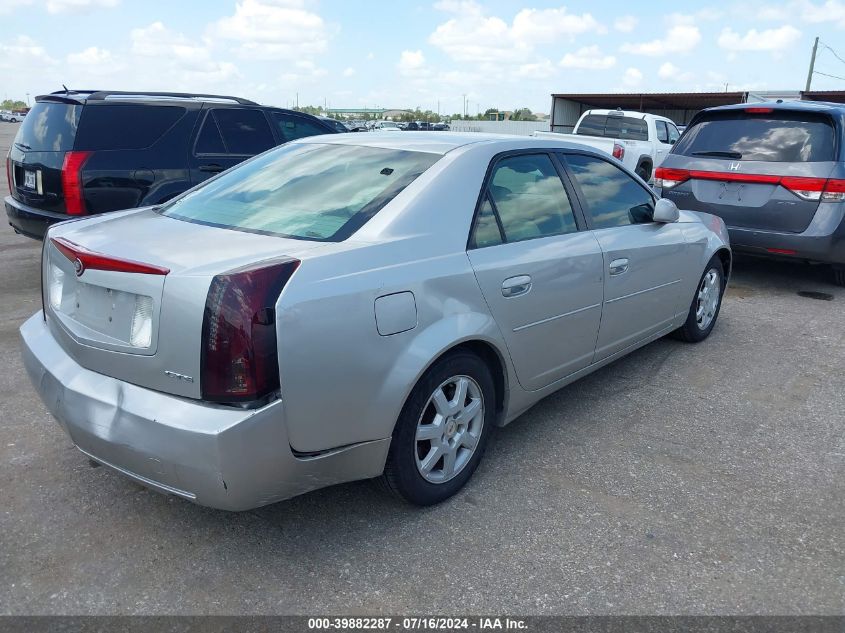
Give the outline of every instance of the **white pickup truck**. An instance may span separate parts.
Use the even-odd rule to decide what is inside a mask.
[[[594,109],[585,112],[578,121],[571,135],[558,132],[533,132],[534,136],[552,138],[568,137],[567,140],[596,148],[616,158],[647,182],[651,180],[655,168],[661,164],[680,134],[676,126],[670,119],[661,116],[633,111]]]

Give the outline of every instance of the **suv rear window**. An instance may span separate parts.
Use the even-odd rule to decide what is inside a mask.
[[[724,152],[738,154],[734,158],[742,160],[774,162],[823,162],[835,160],[835,131],[830,119],[822,115],[810,113],[781,111],[762,115],[736,111],[707,113],[691,126],[675,146],[673,153],[688,156],[705,156],[709,153]]]
[[[15,140],[23,149],[35,151],[67,151],[73,149],[74,141],[82,109],[82,105],[73,105],[61,103],[36,102],[28,115],[24,118]]]
[[[151,146],[185,114],[185,108],[180,106],[125,104],[110,104],[106,105],[89,105],[85,107],[79,125],[75,150],[122,150],[143,149]]]
[[[307,240],[340,241],[351,235],[422,173],[439,159],[440,155],[428,153],[344,145],[290,143],[247,162],[227,172],[167,206],[161,211],[163,215],[206,225]]]
[[[577,130],[576,134],[633,140],[648,140],[648,130],[646,122],[642,119],[615,115],[588,115],[582,121]]]

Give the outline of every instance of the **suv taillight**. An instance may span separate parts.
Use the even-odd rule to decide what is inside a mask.
[[[90,156],[92,152],[88,151],[69,151],[65,153],[61,176],[63,192],[65,200],[66,213],[70,215],[81,215],[86,213],[81,175],[83,165]]]
[[[214,277],[209,288],[203,317],[201,363],[201,391],[203,400],[225,403],[241,403],[259,400],[280,388],[274,306],[283,288],[300,264],[299,260],[288,259],[278,262],[242,268]]]
[[[659,167],[654,171],[654,187],[668,189],[684,182],[690,178],[690,173],[688,170]]]
[[[6,160],[6,167],[8,186],[8,190],[11,194],[13,191],[13,185],[12,168],[10,155],[7,155]]]
[[[622,144],[618,143],[614,143],[612,152],[612,156],[620,161],[624,159],[625,152],[625,148]]]

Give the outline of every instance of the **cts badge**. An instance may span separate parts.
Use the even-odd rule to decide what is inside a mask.
[[[168,370],[163,371],[168,377],[176,379],[182,381],[190,383],[194,383],[194,378],[190,376],[182,374]]]

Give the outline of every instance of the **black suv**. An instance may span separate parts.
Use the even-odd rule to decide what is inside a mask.
[[[6,159],[10,196],[5,198],[6,212],[14,231],[41,240],[50,224],[73,217],[163,203],[215,174],[275,146],[301,137],[336,133],[335,129],[314,116],[257,104],[242,98],[200,94],[99,91],[63,91],[37,97],[35,105],[23,122]]]

